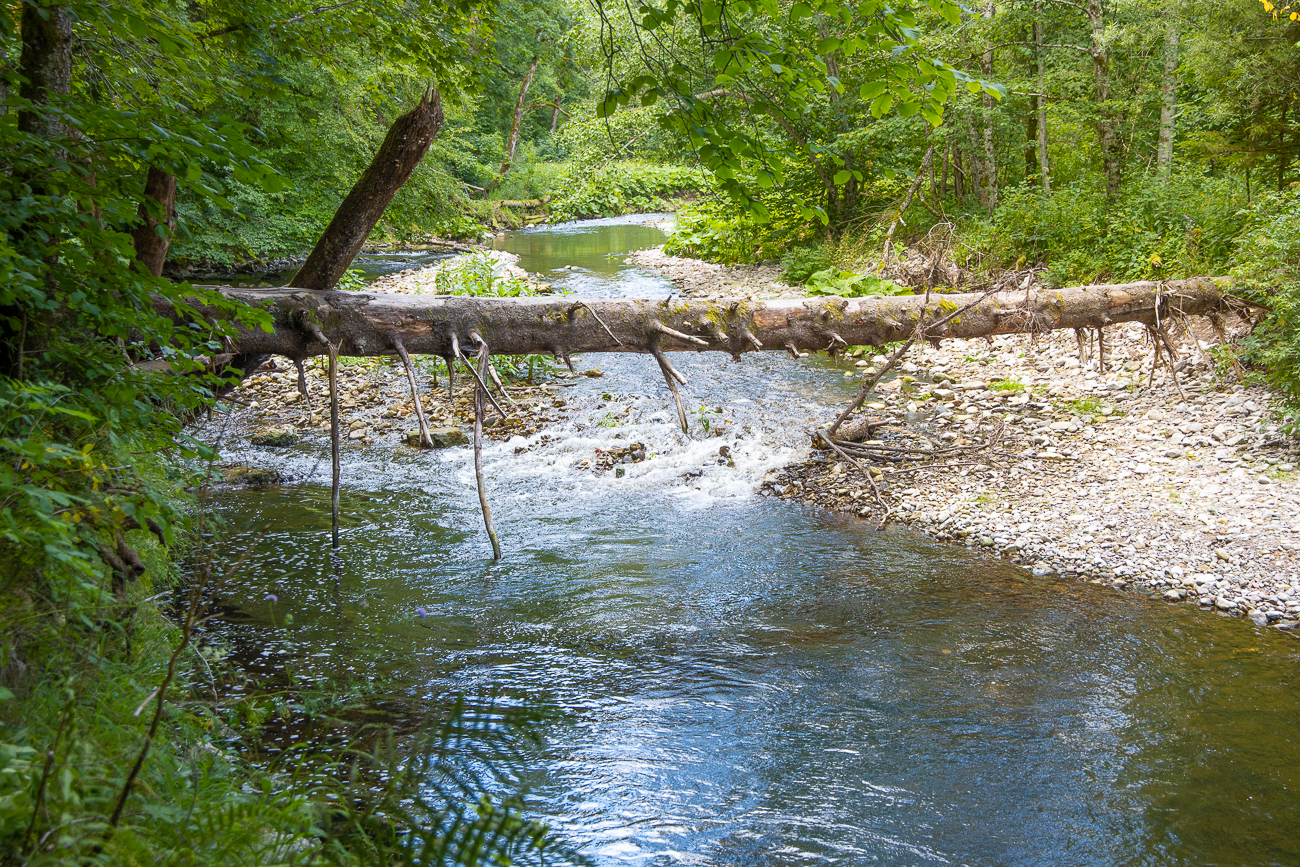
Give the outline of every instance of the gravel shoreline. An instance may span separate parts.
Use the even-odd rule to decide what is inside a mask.
[[[973,444],[1002,428],[997,457],[975,454],[959,459],[966,466],[896,474],[877,469],[891,520],[931,536],[1002,558],[1040,576],[1053,573],[1151,594],[1284,629],[1300,626],[1300,443],[1278,432],[1266,390],[1240,384],[1231,370],[1217,371],[1208,342],[1183,331],[1178,385],[1161,369],[1149,376],[1153,356],[1141,325],[1108,328],[1105,370],[1093,355],[1082,360],[1073,333],[1007,336],[913,347],[896,377],[879,384],[866,412],[891,424],[877,438],[886,443],[920,434],[938,446]],[[761,487],[765,494],[876,520],[882,517],[867,479],[830,452],[817,452],[808,460],[772,474]],[[691,298],[741,294],[756,298],[798,296],[798,291],[775,284],[774,269],[733,269],[653,252],[636,253],[632,261],[666,274]],[[845,362],[845,376],[862,377],[885,359],[866,357]]]

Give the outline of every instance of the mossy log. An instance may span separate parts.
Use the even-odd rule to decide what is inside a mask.
[[[277,289],[223,288],[225,295],[270,311],[275,324],[271,331],[251,330],[234,337],[230,350],[238,356],[276,354],[299,358],[325,354],[327,339],[345,356],[395,355],[400,344],[411,355],[457,356],[459,346],[485,342],[493,354],[552,354],[565,360],[572,353],[616,352],[723,351],[736,357],[748,351],[837,351],[847,345],[883,345],[917,336],[930,340],[1103,327],[1132,321],[1158,327],[1178,316],[1219,314],[1243,306],[1227,293],[1228,281],[1220,277],[1088,286],[1051,290],[921,296],[878,296],[848,299],[835,297],[771,300],[581,300],[570,297],[490,298]],[[950,315],[968,304],[973,305],[958,316]]]

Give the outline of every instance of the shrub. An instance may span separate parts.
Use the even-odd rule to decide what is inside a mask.
[[[639,162],[622,162],[587,171],[579,163],[571,166],[568,175],[555,184],[555,196],[548,205],[552,220],[561,222],[578,219],[671,209],[670,198],[705,191],[709,184],[699,170],[684,166],[655,164]]]
[[[1235,290],[1271,308],[1271,312],[1243,343],[1242,349],[1260,377],[1282,396],[1282,423],[1292,434],[1300,429],[1300,189],[1261,198],[1246,214],[1247,224],[1239,241],[1232,272]]]
[[[783,280],[790,285],[804,285],[814,273],[831,267],[834,263],[831,256],[824,246],[815,247],[797,247],[787,250],[781,259]]]

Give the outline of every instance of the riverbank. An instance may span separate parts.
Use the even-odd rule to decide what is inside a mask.
[[[977,453],[950,469],[896,473],[887,464],[880,478],[893,481],[884,497],[890,520],[936,538],[986,552],[1042,575],[1057,573],[1251,618],[1256,624],[1295,628],[1300,618],[1300,446],[1273,423],[1267,391],[1239,383],[1231,369],[1217,369],[1210,343],[1183,333],[1178,385],[1161,370],[1150,376],[1152,354],[1141,325],[1108,328],[1106,367],[1093,356],[1081,360],[1074,334],[1059,332],[1034,337],[1017,335],[912,348],[897,377],[879,385],[866,411],[890,423],[879,438],[886,443],[906,430],[922,433],[939,445],[967,445],[1002,428],[996,457]],[[774,474],[762,484],[766,494],[878,521],[884,517],[863,474],[824,451]],[[750,297],[789,297],[762,268],[731,269],[643,250],[633,260],[670,276],[685,294],[708,297],[713,284]],[[870,358],[847,362],[845,375],[859,377],[874,364]]]

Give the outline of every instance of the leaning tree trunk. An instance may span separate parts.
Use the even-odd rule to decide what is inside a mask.
[[[288,285],[302,289],[328,290],[334,287],[358,254],[394,196],[419,164],[443,124],[443,113],[438,92],[431,86],[416,107],[395,121],[371,163],[343,202],[301,269]]]
[[[505,157],[498,173],[497,184],[509,173],[515,160],[524,112],[525,99],[535,75],[539,62],[539,56],[534,56],[522,81],[513,113],[511,129],[507,139]]]
[[[151,165],[148,172],[143,199],[139,207],[139,221],[132,234],[137,260],[141,268],[156,277],[161,275],[175,224],[175,204],[177,189],[177,180],[175,176]]]
[[[399,355],[399,345],[409,354],[456,358],[458,346],[486,342],[492,354],[553,354],[563,359],[576,352],[724,351],[736,356],[752,350],[837,351],[847,345],[881,346],[920,334],[926,339],[967,338],[1068,328],[1098,328],[1117,323],[1140,322],[1154,326],[1180,315],[1205,315],[1229,310],[1222,277],[1095,286],[1033,292],[925,296],[696,301],[680,300],[581,300],[569,297],[503,298],[407,295],[360,292],[310,292],[286,287],[271,289],[223,288],[225,295],[269,311],[274,323],[271,331],[247,330],[230,340],[230,351],[246,355],[279,354],[296,358],[325,354],[330,343],[346,356]],[[973,301],[971,309],[935,328],[926,327]]]

